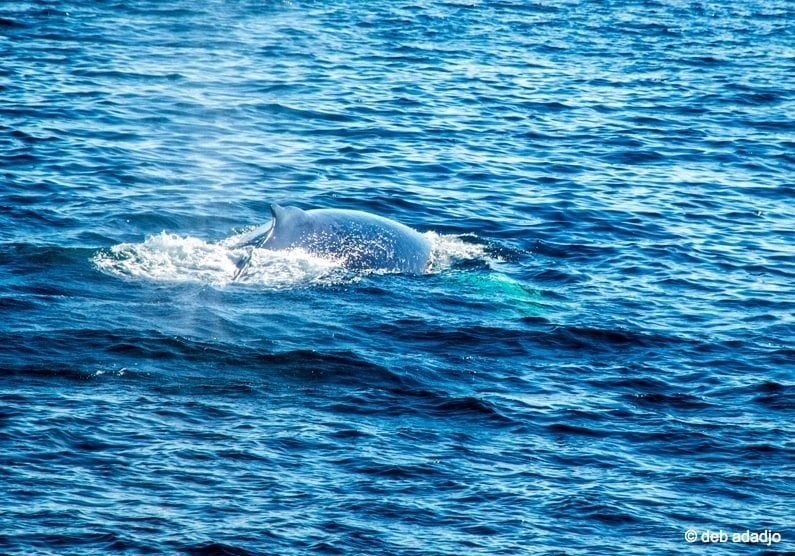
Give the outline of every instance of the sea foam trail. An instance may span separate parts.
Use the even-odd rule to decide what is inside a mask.
[[[147,238],[141,243],[122,243],[96,253],[92,260],[99,270],[115,276],[164,282],[195,282],[218,286],[224,286],[234,282],[278,289],[309,285],[326,285],[355,280],[357,275],[345,270],[339,260],[317,256],[300,249],[273,251],[249,246],[235,248],[241,236],[235,236],[216,242],[208,242],[199,238],[162,232]],[[424,234],[432,244],[432,255],[428,273],[437,273],[449,268],[457,261],[485,258],[484,245],[462,241],[461,237],[428,232]],[[245,261],[244,271],[240,271]]]

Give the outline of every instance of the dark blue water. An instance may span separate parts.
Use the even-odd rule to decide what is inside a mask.
[[[174,1],[123,0],[95,2],[1,2],[0,22],[0,552],[11,554],[592,554],[793,553],[795,474],[795,4],[788,0],[601,2]],[[424,276],[351,272],[308,254],[233,249],[235,236],[268,220],[270,203],[366,210],[402,222],[424,233],[434,245],[434,261]],[[767,532],[775,541],[703,543],[705,532]],[[234,276],[243,256],[252,257],[244,275]]]

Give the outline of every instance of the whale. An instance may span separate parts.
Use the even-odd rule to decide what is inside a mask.
[[[355,271],[376,271],[392,273],[422,274],[428,271],[431,257],[431,243],[424,235],[401,223],[384,217],[358,210],[319,208],[306,210],[297,207],[272,204],[270,221],[241,236],[232,247],[236,248],[251,247],[275,251],[301,249],[314,255],[335,260],[347,269]],[[237,276],[243,273],[251,259],[250,254],[238,266]]]

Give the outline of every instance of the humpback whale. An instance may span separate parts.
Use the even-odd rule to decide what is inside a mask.
[[[297,207],[272,204],[270,208],[272,213],[271,221],[242,236],[233,247],[238,248],[250,246],[270,250],[282,250],[300,248],[315,255],[338,260],[345,268],[358,271],[365,270],[421,274],[427,270],[431,255],[431,244],[423,235],[403,224],[380,216],[357,210],[331,209],[319,209],[303,210]],[[242,273],[250,262],[250,256],[240,264],[236,277]]]

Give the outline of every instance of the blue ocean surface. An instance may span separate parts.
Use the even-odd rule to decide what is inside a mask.
[[[0,554],[257,554],[434,555],[795,554],[795,4],[790,0],[416,1],[0,1]],[[362,210],[404,223],[432,244],[431,265],[421,274],[352,270],[318,254],[240,246],[240,235],[269,222],[271,205]]]

